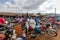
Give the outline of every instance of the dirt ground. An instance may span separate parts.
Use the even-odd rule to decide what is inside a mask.
[[[58,32],[56,33],[58,33],[57,37],[52,38],[55,40],[60,40],[60,30],[58,30]]]
[[[38,36],[35,38],[31,38],[30,35],[27,35],[27,40],[60,40],[60,31],[59,29],[57,33],[59,34],[55,37],[52,37],[46,34],[47,35],[42,36]]]

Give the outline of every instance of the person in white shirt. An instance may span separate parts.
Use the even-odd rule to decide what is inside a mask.
[[[29,25],[34,29],[35,29],[36,23],[34,19],[35,18],[30,17],[32,18],[29,20]]]
[[[29,30],[29,20],[31,19],[28,18],[25,25],[26,25],[27,31]]]

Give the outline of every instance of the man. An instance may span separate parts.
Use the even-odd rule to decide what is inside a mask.
[[[0,31],[3,31],[5,26],[6,22],[3,15],[2,17],[1,15],[0,20]]]
[[[6,22],[4,16],[1,16],[0,19],[0,32],[3,31],[4,31]],[[3,33],[4,37],[4,38],[1,39],[3,40],[5,39],[5,35]],[[0,36],[2,37],[1,34]]]
[[[39,24],[39,18],[37,17],[35,18],[36,26]]]
[[[48,19],[50,20],[49,21],[52,26],[52,29],[54,24],[55,19],[56,18],[52,17]]]
[[[50,17],[52,18],[49,18],[49,22],[53,25],[54,23],[54,19],[55,21],[54,17]]]
[[[29,29],[29,20],[31,19],[27,18],[25,25],[27,29],[28,32]]]
[[[18,15],[17,16],[16,14],[15,20],[17,23],[20,19]]]
[[[22,16],[19,21],[24,27],[24,22],[25,20],[23,16]]]
[[[29,20],[29,24],[34,30],[35,28],[36,23],[33,17],[31,17],[31,19]]]
[[[2,26],[6,24],[6,22],[3,15],[2,17],[1,15],[0,20],[0,27],[2,24]]]

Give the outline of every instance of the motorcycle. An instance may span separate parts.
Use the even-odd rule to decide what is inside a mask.
[[[29,30],[31,37],[36,37],[38,35],[36,34],[43,35],[46,33],[50,36],[52,37],[56,37],[57,35],[57,31],[55,29],[51,28],[50,29],[45,26],[40,26],[42,27],[37,26],[39,27],[36,26],[34,30],[30,25]]]
[[[11,35],[9,33],[14,33],[12,32],[13,29],[11,28],[11,26],[9,26],[10,24],[4,27],[0,27],[0,38],[1,40],[8,40],[6,38],[8,34],[8,36],[11,37]],[[9,27],[8,26],[9,26]],[[9,39],[9,38],[8,39]]]
[[[4,26],[0,25],[0,40],[6,40],[6,37],[4,33],[5,33],[6,27],[7,26]]]

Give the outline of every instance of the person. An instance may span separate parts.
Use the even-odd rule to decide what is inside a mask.
[[[23,26],[25,26],[25,20],[24,16],[22,16],[19,21],[22,25]]]
[[[1,29],[0,30],[0,31],[4,31],[4,30],[6,23],[4,16],[1,16],[0,19],[0,28],[3,28]],[[8,37],[4,34],[6,38],[6,40],[7,40]]]
[[[0,31],[6,30],[5,29],[6,22],[4,16],[1,16],[0,19]]]
[[[39,24],[39,18],[37,17],[35,18],[36,26]]]
[[[51,17],[50,16],[49,21],[52,26],[53,27],[55,19],[53,18],[55,17]]]
[[[4,16],[1,16],[0,19],[0,27],[5,25],[6,23]]]
[[[17,16],[16,14],[15,20],[17,23],[20,19],[18,15]]]
[[[25,25],[27,29],[28,32],[29,29],[29,20],[31,19],[27,18]]]
[[[22,40],[26,40],[26,30],[23,30]]]
[[[7,29],[5,33],[6,39],[7,40],[10,38],[10,40],[13,34],[13,30],[11,26],[9,27],[7,27]]]
[[[29,26],[33,28],[34,29],[35,29],[36,23],[33,17],[31,17],[31,19],[29,21]]]
[[[49,18],[49,22],[52,23],[54,22],[54,17],[50,17],[52,18]]]
[[[9,24],[11,22],[10,18],[8,18],[7,21]]]

